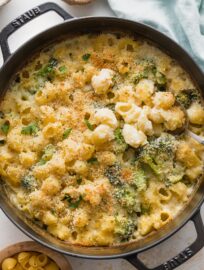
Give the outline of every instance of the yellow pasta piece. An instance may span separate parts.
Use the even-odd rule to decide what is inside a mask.
[[[18,254],[17,259],[20,264],[24,262],[24,261],[28,261],[31,256],[31,253],[27,252],[22,252]]]
[[[41,254],[37,256],[36,261],[39,268],[39,266],[42,267],[46,265],[48,261],[48,257],[44,254]]]
[[[4,260],[2,264],[2,270],[13,270],[17,264],[17,260],[13,258],[8,258],[4,259]]]
[[[37,261],[37,257],[38,256],[34,255],[30,257],[29,262],[30,266],[35,267],[39,266],[38,265]]]
[[[46,270],[59,270],[59,268],[56,263],[52,262],[51,262],[43,268]]]
[[[47,211],[44,215],[43,218],[43,222],[47,225],[51,225],[56,224],[58,220],[56,216],[51,213],[52,212]]]
[[[165,186],[160,186],[162,187],[158,187],[157,190],[158,195],[162,201],[168,201],[170,200],[172,195],[170,190],[169,189],[164,187]]]
[[[143,236],[146,235],[152,231],[153,227],[153,219],[149,216],[141,216],[138,221],[138,229],[142,236],[143,234]]]
[[[52,176],[51,176],[47,178],[43,181],[43,183],[41,189],[45,194],[52,195],[56,194],[60,189],[60,184],[58,179]]]
[[[24,269],[28,269],[30,266],[29,259],[27,260],[23,260],[25,261],[21,262],[21,264],[23,268]]]
[[[15,267],[14,270],[24,270],[24,269],[21,264],[18,263]]]
[[[29,270],[36,270],[36,267],[30,266],[28,269]],[[27,270],[27,269],[26,269],[26,270]]]
[[[153,227],[158,230],[159,229],[171,220],[172,220],[172,216],[170,212],[164,211],[162,210],[159,214],[153,215]]]

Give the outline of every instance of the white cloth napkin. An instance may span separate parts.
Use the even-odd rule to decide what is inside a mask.
[[[204,0],[108,0],[111,8],[115,13],[118,17],[129,19],[145,23],[163,32],[172,38],[186,49],[190,53],[204,71]]]

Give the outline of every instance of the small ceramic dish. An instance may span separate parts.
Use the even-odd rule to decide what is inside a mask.
[[[59,253],[55,252],[50,249],[43,246],[33,241],[28,241],[26,242],[20,242],[13,245],[9,246],[4,249],[0,251],[0,269],[2,269],[2,263],[4,259],[9,258],[21,252],[35,252],[42,253],[46,255],[53,261],[57,264],[60,270],[72,270],[72,268],[70,264],[64,256]]]

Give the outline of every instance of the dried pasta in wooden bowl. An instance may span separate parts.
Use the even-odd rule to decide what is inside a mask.
[[[64,256],[51,250],[40,245],[34,242],[22,242],[17,244],[10,246],[0,252],[0,269],[3,270],[72,270],[71,266]]]

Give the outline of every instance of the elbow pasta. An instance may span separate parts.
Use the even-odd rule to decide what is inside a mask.
[[[48,257],[46,255],[42,254],[41,254],[37,256],[36,261],[37,265],[41,267],[45,266],[48,262]]]
[[[148,119],[148,113],[149,115],[148,108],[149,107],[144,107],[140,114],[139,118],[138,116],[137,124],[137,128],[145,133],[145,134],[150,136],[154,134],[152,122]]]
[[[31,256],[31,254],[27,252],[22,252],[18,254],[17,259],[19,263],[22,263],[26,261],[26,262],[29,261],[29,260]]]
[[[17,265],[17,260],[14,258],[9,258],[5,259],[2,263],[2,270],[10,270],[15,269],[16,263]]]
[[[46,255],[42,253],[34,252],[23,252],[19,253],[13,257],[7,258],[3,260],[2,265],[2,270],[59,270],[59,268],[56,263],[52,260]]]
[[[108,69],[102,69],[99,73],[98,75],[94,75],[92,78],[92,85],[94,89],[97,94],[102,94],[106,93],[113,83],[112,80],[114,72],[112,70]]]
[[[135,148],[137,148],[141,145],[143,145],[147,143],[147,138],[145,134],[141,131],[138,131],[133,125],[125,124],[122,132],[125,142],[131,146]]]
[[[141,108],[134,104],[133,103],[117,102],[116,105],[115,109],[117,113],[121,115],[126,123],[133,123],[137,122],[138,117],[139,117],[141,112]]]
[[[203,125],[204,123],[204,108],[200,105],[202,104],[193,103],[189,109],[187,110],[187,114],[189,118],[190,123],[199,125]]]
[[[114,129],[117,128],[118,124],[115,114],[111,110],[107,108],[102,108],[104,109],[98,109],[95,114],[95,123],[98,124],[104,124],[109,126]]]
[[[170,92],[157,92],[153,97],[153,101],[154,105],[156,108],[169,109],[173,106],[175,102],[175,98],[173,94]]]
[[[151,97],[154,92],[154,82],[152,80],[142,79],[136,86],[136,97],[146,104],[151,103]]]
[[[100,124],[93,132],[91,136],[91,140],[94,145],[100,145],[105,143],[114,139],[113,129],[109,127],[110,126],[104,124]]]
[[[32,221],[37,220],[37,226],[59,240],[72,244],[87,246],[106,246],[117,245],[124,242],[141,240],[145,236],[158,230],[177,216],[191,199],[199,184],[203,171],[204,148],[184,133],[180,136],[175,135],[188,122],[188,128],[204,137],[204,110],[202,98],[188,75],[174,60],[147,41],[120,33],[100,33],[71,37],[50,46],[36,55],[15,74],[0,105],[0,176],[6,193],[12,204]],[[3,270],[39,269],[58,270],[58,266],[43,254],[21,252],[17,257],[6,259],[2,266]]]

